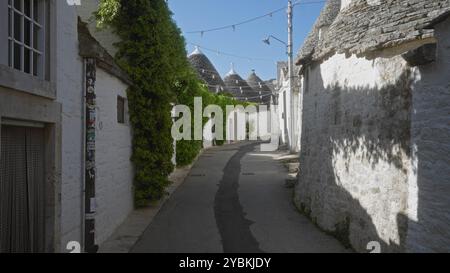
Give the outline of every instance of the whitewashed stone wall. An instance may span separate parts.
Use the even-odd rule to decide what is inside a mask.
[[[413,252],[450,252],[450,77],[450,18],[436,27],[438,41],[437,48],[437,61],[429,65],[419,67],[416,72],[417,78],[413,90],[412,137],[414,165],[414,171],[411,175],[409,197],[409,227],[407,239],[407,250]]]
[[[56,38],[57,42],[56,59],[56,77],[57,99],[62,105],[62,149],[61,160],[62,171],[61,175],[62,179],[61,192],[61,251],[66,253],[66,246],[69,241],[75,241],[82,242],[83,204],[82,186],[84,173],[82,168],[83,156],[83,138],[82,133],[83,123],[83,119],[82,115],[83,111],[83,63],[78,54],[77,15],[75,8],[67,5],[66,1],[54,1],[57,14],[56,29],[56,33],[52,33]]]
[[[61,163],[62,167],[61,204],[61,251],[66,252],[66,246],[69,241],[83,242],[84,209],[83,182],[84,173],[83,166],[83,140],[83,115],[84,111],[83,104],[84,95],[83,76],[83,60],[78,53],[77,17],[79,12],[78,8],[69,6],[63,1],[55,1],[56,9],[58,14],[56,25],[57,47],[57,97],[62,106],[62,148]],[[131,131],[128,119],[125,125],[117,124],[117,95],[126,97],[126,85],[102,70],[98,69],[96,88],[98,108],[97,152],[96,156],[98,177],[96,182],[97,190],[96,238],[98,245],[109,237],[112,233],[126,218],[133,208],[133,195],[132,190],[133,172],[130,160],[131,154]],[[92,4],[84,0],[83,4]]]
[[[212,128],[213,130],[214,123],[212,119],[211,119],[204,125],[203,132],[203,148],[209,148],[213,146],[214,135],[212,132]]]
[[[289,80],[283,75],[279,78],[278,105],[278,109],[279,123],[281,136],[281,140],[283,144],[288,144],[290,140],[289,141],[290,133],[290,120],[291,116],[290,105],[290,100],[291,96],[289,88]]]
[[[410,75],[406,62],[400,57],[385,59],[368,60],[353,56],[335,55],[320,64],[314,64],[308,67],[309,80],[305,82],[303,98],[303,116],[299,182],[295,192],[295,201],[298,207],[312,218],[321,228],[334,234],[358,251],[364,252],[369,241],[380,241],[384,251],[402,251],[406,230],[405,222],[398,216],[407,213],[408,184],[408,174],[410,170],[410,112],[411,104]]]
[[[96,222],[96,243],[100,244],[105,241],[133,210],[133,179],[134,174],[132,164],[130,160],[132,155],[132,133],[127,110],[125,117],[125,124],[119,124],[117,120],[117,96],[127,98],[126,90],[128,86],[113,76],[101,69],[97,69],[97,82],[96,86],[97,100],[96,164],[97,169],[96,186],[97,205]]]

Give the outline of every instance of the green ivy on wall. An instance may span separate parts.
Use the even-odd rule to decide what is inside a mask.
[[[133,130],[133,154],[131,159],[135,169],[134,185],[135,189],[135,203],[137,207],[145,206],[150,201],[160,199],[164,194],[169,183],[168,178],[174,167],[171,161],[173,153],[173,141],[171,135],[171,128],[172,124],[171,113],[172,103],[188,105],[193,109],[194,97],[202,96],[204,105],[211,104],[221,105],[225,109],[225,104],[237,104],[235,100],[229,97],[221,95],[214,95],[204,88],[188,62],[184,39],[181,32],[172,19],[170,11],[165,0],[101,0],[97,16],[97,21],[100,27],[112,27],[121,40],[117,45],[118,51],[116,58],[117,63],[128,73],[133,83],[127,92],[128,97],[130,120]],[[181,166],[190,164],[196,157],[202,148],[202,141],[179,141],[177,145],[177,164]]]

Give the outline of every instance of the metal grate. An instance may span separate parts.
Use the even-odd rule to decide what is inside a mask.
[[[46,35],[45,26],[47,7],[45,0],[8,0],[8,50],[9,58],[8,62],[10,67],[35,76],[45,78],[45,61]]]

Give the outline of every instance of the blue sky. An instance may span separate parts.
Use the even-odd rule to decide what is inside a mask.
[[[225,75],[230,69],[230,63],[234,62],[236,71],[243,77],[247,78],[253,68],[262,79],[267,80],[276,77],[276,60],[287,60],[285,45],[274,41],[270,47],[261,41],[269,35],[273,35],[287,42],[287,21],[286,12],[282,11],[266,18],[244,25],[236,27],[235,32],[231,29],[205,33],[202,38],[200,34],[189,34],[185,32],[208,29],[236,23],[271,12],[287,5],[287,0],[169,0],[169,5],[174,15],[175,20],[184,33],[187,43],[199,44],[203,47],[241,56],[266,59],[252,61],[218,54],[206,50],[202,50],[214,64],[221,75]],[[324,3],[317,0],[301,0],[301,2],[317,2],[308,4],[302,4],[295,7],[294,12],[294,48],[296,53],[302,44],[323,7]],[[194,46],[187,44],[188,53],[193,52]]]

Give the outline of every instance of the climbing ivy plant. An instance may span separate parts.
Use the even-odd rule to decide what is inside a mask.
[[[169,183],[168,178],[174,167],[171,161],[174,152],[171,131],[172,122],[170,114],[173,103],[188,105],[193,109],[193,100],[195,96],[202,96],[204,105],[214,103],[219,105],[236,104],[235,100],[225,96],[213,95],[203,86],[188,62],[184,39],[181,32],[172,19],[172,15],[165,0],[101,0],[96,16],[99,27],[112,27],[121,40],[116,44],[118,51],[115,57],[117,62],[129,75],[134,84],[127,90],[130,118],[133,129],[133,154],[131,159],[135,169],[134,185],[135,189],[135,202],[137,207],[145,206],[149,201],[159,199],[164,195],[166,187]],[[186,165],[191,163],[198,154],[202,147],[202,141],[180,141],[177,145],[177,160],[179,165]]]

